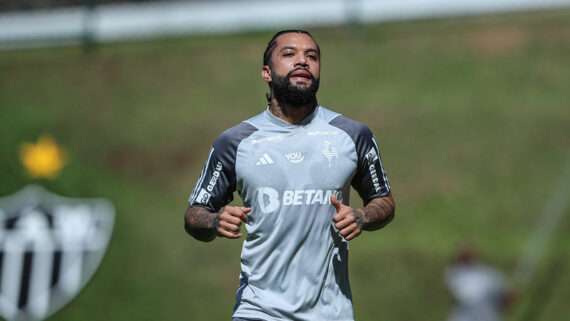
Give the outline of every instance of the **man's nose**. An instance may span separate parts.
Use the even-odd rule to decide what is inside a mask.
[[[297,66],[307,66],[307,60],[305,56],[303,55],[299,55],[297,60],[295,64]]]

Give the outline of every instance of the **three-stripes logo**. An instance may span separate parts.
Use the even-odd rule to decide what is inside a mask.
[[[273,164],[274,162],[271,158],[267,153],[264,153],[258,160],[256,163],[256,165],[260,165]]]
[[[98,267],[103,257],[110,239],[114,221],[114,208],[108,201],[101,199],[75,199],[61,197],[50,193],[38,186],[29,186],[14,195],[0,199],[0,316],[7,320],[42,320],[50,316],[74,298],[86,284]]]

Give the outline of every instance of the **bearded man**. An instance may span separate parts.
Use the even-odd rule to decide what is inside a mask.
[[[251,320],[328,320],[353,320],[352,298],[348,276],[348,243],[364,231],[379,230],[393,219],[395,206],[376,140],[368,127],[319,105],[315,96],[319,86],[321,51],[315,40],[306,30],[285,30],[277,33],[268,44],[263,58],[262,77],[269,85],[268,106],[264,112],[243,122],[221,134],[214,143],[203,170],[191,195],[185,217],[185,230],[198,240],[209,242],[218,237],[237,239],[242,237],[241,226],[244,222],[247,233],[242,249],[240,283],[237,292],[232,321]],[[358,192],[365,206],[354,210],[348,205],[351,185]],[[228,206],[236,189],[243,200],[243,206]]]

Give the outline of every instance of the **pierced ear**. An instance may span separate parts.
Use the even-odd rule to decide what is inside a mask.
[[[262,78],[267,82],[271,82],[272,80],[271,74],[271,70],[270,70],[269,66],[265,65],[266,66],[263,66],[261,74]]]

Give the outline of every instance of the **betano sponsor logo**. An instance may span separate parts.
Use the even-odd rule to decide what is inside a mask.
[[[258,203],[261,211],[265,213],[271,213],[282,207],[290,206],[313,205],[323,205],[330,204],[330,199],[331,195],[335,195],[338,199],[342,201],[341,191],[337,190],[323,190],[319,189],[299,190],[283,190],[281,193],[272,187],[262,187],[257,189]]]

